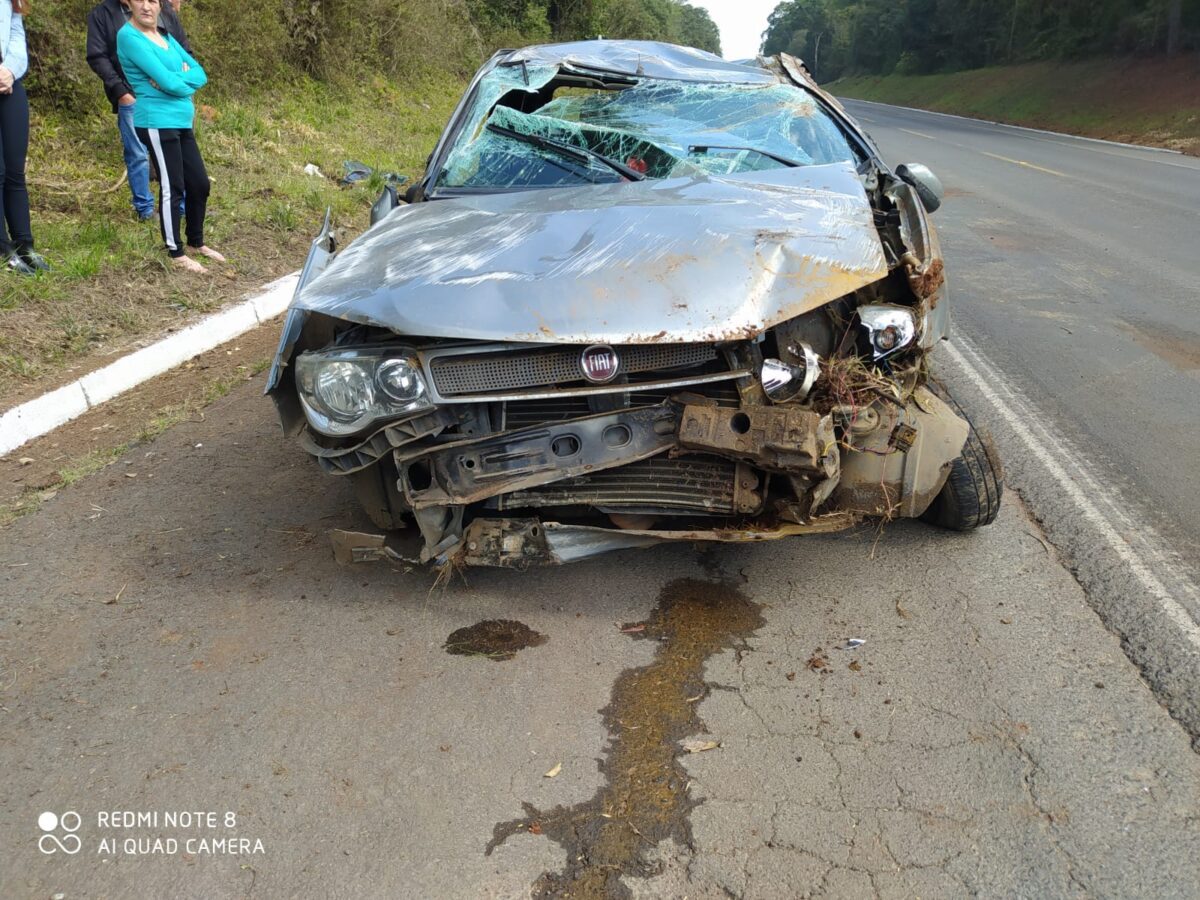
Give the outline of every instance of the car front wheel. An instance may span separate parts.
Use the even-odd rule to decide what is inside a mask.
[[[953,462],[945,485],[921,517],[925,521],[943,528],[960,531],[969,531],[992,523],[999,512],[1003,490],[1003,471],[993,442],[986,430],[978,430],[970,417],[940,383],[931,382],[928,388],[952,407],[969,425],[969,433],[961,454]]]

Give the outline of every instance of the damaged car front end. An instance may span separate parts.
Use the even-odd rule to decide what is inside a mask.
[[[350,477],[371,520],[386,530],[414,523],[423,538],[422,559],[443,564],[516,566],[562,563],[604,551],[671,541],[753,541],[846,528],[867,517],[920,517],[963,531],[993,520],[1002,488],[993,450],[928,376],[928,354],[948,330],[948,301],[940,249],[927,217],[940,201],[940,184],[920,165],[889,170],[858,126],[787,55],[739,66],[701,52],[646,42],[593,41],[499,52],[476,76],[405,204],[380,198],[371,228],[339,254],[326,222],[307,261],[268,382],[286,430],[330,473]]]

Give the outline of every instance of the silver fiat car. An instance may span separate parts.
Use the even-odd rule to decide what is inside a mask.
[[[367,514],[379,529],[418,528],[425,560],[441,565],[531,566],[566,562],[608,550],[675,541],[758,541],[847,528],[866,518],[916,517],[963,531],[992,522],[999,508],[1002,475],[991,444],[929,374],[929,353],[949,328],[949,301],[938,241],[928,218],[943,198],[937,177],[918,163],[888,168],[863,130],[786,55],[737,64],[698,50],[651,42],[596,40],[498,52],[476,74],[431,154],[424,176],[401,198],[390,185],[373,208],[371,228],[339,252],[327,219],[305,265],[267,384],[285,427],[329,474],[351,479]]]

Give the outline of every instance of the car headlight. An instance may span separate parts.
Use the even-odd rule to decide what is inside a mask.
[[[800,341],[797,346],[789,348],[792,354],[803,358],[804,366],[793,365],[775,358],[764,359],[761,369],[760,376],[764,391],[772,401],[805,400],[820,372],[820,358],[808,343]]]
[[[295,370],[298,393],[309,424],[320,433],[335,436],[352,434],[379,420],[390,419],[432,407],[418,363],[413,357],[392,349],[343,349],[338,350],[301,353],[296,359]]]
[[[883,305],[863,305],[858,308],[859,319],[868,332],[876,360],[883,358],[911,344],[915,338],[917,332],[915,315],[912,310],[901,306]]]

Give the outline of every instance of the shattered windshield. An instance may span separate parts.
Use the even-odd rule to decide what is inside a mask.
[[[506,68],[492,70],[480,83],[476,101],[437,180],[438,187],[475,189],[561,186],[629,180],[632,174],[653,178],[703,174],[726,175],[791,166],[858,160],[842,131],[807,92],[787,84],[702,83],[644,79],[629,85],[574,87],[555,68]]]

